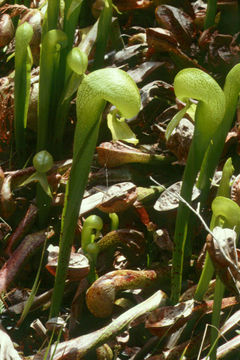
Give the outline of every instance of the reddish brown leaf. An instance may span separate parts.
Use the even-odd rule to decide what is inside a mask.
[[[47,230],[43,230],[33,234],[27,235],[21,243],[1,269],[0,272],[0,293],[7,290],[12,282],[15,278],[15,277],[20,275],[20,269],[24,262],[28,258],[43,244],[47,237],[49,240],[54,234],[54,230],[45,231]]]

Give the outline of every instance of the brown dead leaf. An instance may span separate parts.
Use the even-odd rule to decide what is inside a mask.
[[[205,312],[206,305],[203,304],[202,307],[196,304],[192,298],[191,300],[184,302],[178,304],[174,306],[169,306],[157,309],[150,314],[147,319],[145,326],[147,328],[155,335],[160,337],[167,333],[171,334],[175,332],[185,324],[193,315],[197,311],[201,313]]]
[[[72,252],[70,256],[69,265],[68,263],[67,279],[71,281],[78,281],[87,276],[89,272],[90,268],[89,262],[87,258],[87,257],[80,253],[74,253]],[[56,257],[53,252],[51,256],[51,252],[48,254],[50,254],[48,258],[48,262],[45,267],[51,274],[55,276],[56,274],[57,267],[58,263],[58,254]]]
[[[174,37],[180,45],[183,50],[189,52],[192,44],[192,38],[196,37],[196,32],[195,25],[192,18],[190,16],[180,9],[169,5],[161,5],[157,7],[155,12],[157,21],[161,27],[168,30],[172,33]]]
[[[159,337],[161,337],[167,333],[169,335],[175,332],[179,329],[191,319],[196,317],[196,321],[204,314],[208,314],[213,311],[214,301],[212,300],[206,302],[198,303],[193,300],[195,299],[191,299],[184,302],[180,302],[174,306],[170,306],[162,307],[153,311],[148,317],[146,322],[145,327],[149,329],[151,333]],[[221,308],[222,309],[228,308],[238,304],[238,300],[234,297],[227,298],[223,298]]]
[[[152,5],[152,1],[150,0],[115,0],[114,3],[120,11],[127,11],[137,9],[143,9],[148,8]]]
[[[54,235],[54,231],[51,229],[43,230],[26,236],[1,269],[0,272],[0,292],[6,291],[9,287],[11,283],[15,278],[15,277],[20,275],[20,269],[26,260],[28,258],[43,244],[47,237],[49,239]]]
[[[224,285],[232,291],[239,296],[240,292],[239,291],[240,271],[238,259],[238,255],[236,247],[236,233],[234,230],[220,227],[215,227],[213,230],[214,237],[209,233],[206,239],[206,246],[212,261],[217,272],[220,278]]]

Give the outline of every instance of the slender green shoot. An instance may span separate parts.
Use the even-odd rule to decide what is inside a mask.
[[[58,30],[52,30],[47,32],[43,39],[42,44],[40,59],[40,69],[39,92],[38,117],[37,145],[37,151],[45,150],[49,148],[52,138],[53,126],[54,128],[53,120],[51,116],[51,106],[54,101],[53,96],[55,83],[54,82],[59,60],[59,51],[61,46],[65,46],[67,41],[67,37],[62,31]]]
[[[205,15],[204,28],[205,30],[213,26],[214,26],[215,22],[216,13],[217,9],[217,0],[208,0],[206,16]]]
[[[50,0],[48,1],[47,18],[47,31],[57,29],[60,5],[60,0]]]
[[[33,30],[31,25],[26,22],[17,28],[15,37],[16,41],[15,52],[15,76],[14,99],[14,118],[15,136],[16,148],[18,159],[21,164],[24,163],[26,155],[25,152],[25,130],[27,123],[27,117],[29,104],[30,90],[30,83],[32,62],[31,51],[29,45],[33,35]]]
[[[203,269],[197,287],[194,297],[194,299],[198,301],[202,301],[205,293],[206,293],[209,284],[212,278],[214,271],[214,267],[210,258],[209,254],[207,253]],[[229,158],[225,163],[224,168],[223,166],[222,176],[219,187],[217,192],[217,196],[229,197],[230,195],[230,181],[234,171],[231,158]],[[213,213],[211,222],[210,227],[211,230],[218,225],[216,221],[217,220],[215,214],[214,215]]]
[[[116,230],[118,229],[119,225],[119,218],[117,214],[115,213],[109,213],[109,217],[111,220],[111,231]]]
[[[46,239],[44,243],[42,252],[38,269],[33,286],[31,292],[31,293],[27,301],[23,311],[20,318],[17,323],[17,326],[20,326],[28,314],[29,312],[40,284],[39,277],[40,279],[40,274],[44,257],[46,246],[47,240],[47,236]]]
[[[210,335],[211,352],[210,357],[211,360],[215,360],[217,359],[216,355],[218,340],[218,331],[220,323],[221,309],[223,294],[224,296],[225,287],[217,274],[216,278],[216,282],[214,294],[214,301],[212,317],[211,323],[212,325]]]
[[[61,48],[59,62],[59,66],[57,71],[56,82],[56,89],[63,89],[65,86],[67,80],[68,74],[66,74],[67,66],[67,57],[72,48],[74,40],[74,36],[79,16],[81,10],[82,0],[70,0],[65,2],[64,7],[63,26],[62,31],[66,34],[67,42],[66,46]],[[62,91],[56,91],[54,98],[55,101],[54,108],[59,105],[59,101],[61,101]],[[53,116],[58,120],[57,116],[53,111]],[[68,108],[67,109],[65,112],[67,112]]]
[[[96,47],[94,60],[93,67],[94,70],[98,69],[102,67],[104,63],[104,57],[110,32],[112,20],[112,0],[104,0],[105,5],[101,13],[98,24],[98,29],[96,43]]]
[[[223,120],[220,125],[219,125],[214,137],[214,141],[210,143],[203,163],[201,169],[198,181],[197,186],[201,191],[201,196],[200,201],[202,205],[206,202],[209,190],[211,183],[211,178],[213,177],[215,169],[218,163],[223,150],[224,145],[227,134],[232,124],[236,110],[237,106],[240,89],[240,64],[237,64],[231,69],[226,77],[224,88],[225,102],[225,111]]]

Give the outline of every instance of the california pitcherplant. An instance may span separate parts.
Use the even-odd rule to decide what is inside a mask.
[[[224,145],[227,134],[231,126],[237,106],[240,89],[240,64],[237,64],[230,70],[226,77],[224,86],[225,104],[225,108],[224,117],[221,123],[220,123],[214,136],[215,141],[211,142],[201,169],[201,170],[197,184],[198,187],[201,191],[201,202],[203,203],[206,201],[211,182],[215,169],[220,157],[223,150]]]
[[[64,125],[62,120],[56,125],[56,120],[59,113],[66,117],[68,109],[68,103],[63,105],[65,95],[64,91],[68,83],[70,74],[66,74],[67,62],[67,57],[72,48],[75,29],[76,27],[82,1],[70,1],[65,3],[63,25],[62,30],[58,30],[58,21],[60,5],[60,0],[54,0],[48,3],[48,9],[42,36],[42,45],[40,59],[39,103],[38,114],[37,152],[44,149],[54,151],[52,143],[57,144],[53,140],[56,130],[63,132]],[[62,111],[64,105],[64,113]],[[56,107],[58,110],[56,113]]]
[[[61,228],[60,249],[59,258],[50,313],[51,317],[57,315],[59,311],[64,289],[64,285],[72,243],[74,238],[74,232],[84,191],[87,181],[91,163],[97,140],[101,116],[107,101],[111,102],[120,112],[125,118],[130,118],[136,115],[140,108],[140,97],[138,89],[136,85],[128,74],[121,70],[112,68],[107,68],[95,71],[84,77],[79,87],[77,97],[77,123],[74,137],[73,160],[70,176],[66,191]]]
[[[208,287],[209,282],[213,276],[214,268],[210,257],[214,256],[213,260],[219,258],[219,261],[225,258],[227,266],[221,265],[221,271],[225,274],[229,271],[231,274],[230,264],[237,267],[237,263],[234,264],[229,253],[233,254],[235,248],[236,250],[236,240],[239,236],[240,232],[240,207],[233,201],[227,197],[217,196],[212,203],[212,207],[213,215],[211,221],[210,229],[212,230],[212,234],[208,235],[213,243],[217,244],[211,255],[207,252],[206,258],[203,270],[194,298],[197,300],[201,300]],[[218,329],[219,329],[222,300],[224,294],[226,279],[224,284],[220,278],[221,273],[217,272],[215,289],[214,294],[214,301],[211,325],[212,324],[210,333],[211,335],[211,342],[210,340],[211,348],[209,354],[211,360],[216,360],[217,341],[219,336]],[[235,282],[234,275],[232,275],[232,279],[228,281],[230,286],[230,281]]]
[[[82,53],[81,58],[85,65],[80,64],[73,69],[71,65],[73,61],[68,59],[79,56],[80,49],[76,48],[72,49],[74,40],[74,36],[82,6],[82,0],[73,0],[66,2],[63,7],[59,0],[48,1],[48,6],[42,29],[42,34],[40,58],[40,71],[39,90],[38,113],[37,142],[37,151],[46,149],[55,155],[61,156],[61,148],[65,124],[71,99],[76,90],[81,80],[80,75],[80,69],[86,70],[87,64],[87,54]],[[17,54],[16,58],[15,115],[15,128],[17,152],[21,158],[24,147],[24,127],[26,127],[26,117],[28,105],[30,86],[30,72],[31,68],[28,44],[31,40],[32,28],[27,22],[19,27],[16,36],[16,46]],[[96,42],[96,58],[94,61],[94,68],[99,68],[103,62],[106,45],[112,18],[112,1],[106,0],[105,5],[98,23],[98,32]],[[61,25],[58,18],[60,11],[63,16]],[[21,91],[19,97],[19,82],[21,85]],[[76,78],[78,82],[76,87]],[[68,91],[71,87],[71,93]]]
[[[223,196],[219,196],[214,199],[212,204],[213,218],[212,216],[211,227],[213,230],[213,234],[219,243],[220,247],[224,248],[229,240],[227,239],[231,237],[231,241],[235,244],[235,250],[236,248],[236,240],[239,236],[240,232],[240,208],[235,202],[228,198]],[[220,276],[217,273],[216,279],[216,283],[214,295],[214,304],[212,317],[211,338],[211,347],[210,360],[217,360],[216,352],[217,348],[218,331],[220,323],[221,306],[225,288],[225,284],[221,280]],[[232,279],[233,283],[235,281],[234,276]],[[226,245],[230,248],[230,244]],[[224,272],[228,269],[223,269]],[[227,258],[228,253],[225,254]],[[231,261],[231,258],[228,259]]]
[[[200,100],[197,107],[196,114],[196,118],[195,131],[184,174],[182,190],[181,196],[187,201],[191,201],[192,186],[195,181],[198,171],[200,172],[197,185],[201,192],[200,197],[201,206],[205,203],[208,193],[213,175],[223,149],[225,139],[232,122],[235,113],[240,87],[240,64],[233,67],[227,75],[224,87],[224,93],[210,76],[197,69],[186,69],[179,72],[176,77],[174,83],[176,96],[185,101],[190,97]],[[188,222],[189,210],[182,204],[180,203],[175,231],[175,241],[176,247],[174,252],[173,263],[172,298],[174,302],[178,300],[181,288],[182,269],[185,246],[188,230]],[[196,87],[191,94],[191,86]],[[207,81],[204,86],[204,81],[202,73]],[[209,94],[215,94],[214,98]],[[214,91],[213,84],[216,88]]]
[[[193,98],[199,101],[196,111],[195,118],[195,129],[183,177],[183,182],[181,191],[181,195],[186,201],[191,202],[192,190],[198,173],[200,169],[206,152],[210,143],[213,139],[216,131],[223,118],[225,107],[225,98],[223,92],[215,80],[201,70],[193,68],[194,69],[185,69],[179,72],[175,78],[174,83],[175,95],[181,100],[187,102],[189,98]],[[172,290],[172,300],[175,304],[178,301],[181,290],[182,274],[185,247],[188,230],[189,209],[182,203],[180,203],[177,216],[174,239],[175,247],[173,255]],[[214,93],[214,98],[209,95]]]
[[[230,181],[234,170],[231,159],[230,157],[226,162],[223,169],[221,181],[218,190],[217,195],[212,204],[212,209],[213,213],[210,225],[210,229],[216,237],[224,236],[224,228],[230,229],[234,229],[237,237],[239,235],[240,225],[240,208],[236,203],[229,199],[230,195]],[[216,359],[216,353],[219,323],[220,321],[221,304],[224,291],[224,285],[217,275],[214,297],[214,304],[212,317],[211,338],[211,351],[210,358],[211,360]],[[205,261],[201,276],[194,296],[195,300],[201,301],[208,288],[209,283],[214,273],[214,268],[208,252],[207,252]],[[223,229],[222,234],[219,234],[219,229]]]
[[[91,283],[96,280],[96,273],[95,269],[98,253],[99,251],[97,243],[94,242],[97,237],[103,226],[103,222],[101,218],[100,217],[95,215],[90,215],[84,222],[81,235],[81,246],[84,253],[88,258],[90,263],[90,272],[88,276],[88,278],[90,282]]]

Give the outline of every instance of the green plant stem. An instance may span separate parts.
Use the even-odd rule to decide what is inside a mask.
[[[42,44],[40,59],[40,69],[39,92],[38,117],[37,147],[37,151],[43,150],[49,148],[49,139],[51,136],[50,134],[52,130],[53,126],[53,120],[50,116],[50,111],[51,103],[53,100],[53,94],[55,73],[58,61],[58,54],[60,45],[64,46],[67,40],[66,35],[62,31],[58,30],[50,30],[44,37]]]
[[[211,325],[210,338],[212,339],[210,340],[211,346],[210,360],[216,360],[217,358],[216,354],[217,348],[218,329],[219,329],[220,321],[221,310],[222,300],[224,293],[225,287],[218,275],[216,278],[216,283],[214,295],[214,301]]]
[[[96,43],[96,47],[94,59],[93,68],[94,70],[98,69],[102,67],[104,62],[104,57],[109,36],[111,27],[112,19],[112,0],[104,0],[105,4],[104,8],[101,13],[98,24],[98,29]]]
[[[47,27],[47,31],[57,29],[58,20],[60,4],[60,0],[48,0],[47,18],[47,22],[48,26]]]
[[[37,292],[40,284],[40,280],[39,280],[42,267],[43,260],[44,258],[47,241],[47,236],[46,236],[41,255],[40,261],[35,279],[32,287],[31,292],[27,300],[20,318],[17,323],[17,326],[20,326],[28,314],[32,305]]]
[[[49,218],[49,214],[52,201],[52,198],[48,195],[47,195],[45,191],[42,187],[38,182],[37,186],[36,201],[38,209],[38,221],[40,228],[46,226]]]
[[[173,254],[172,286],[172,299],[173,303],[177,303],[180,295],[181,289],[182,275],[186,243],[188,231],[188,221],[190,212],[187,206],[180,201],[175,228],[174,239],[174,244],[175,246]],[[181,195],[187,202],[191,202],[192,193],[192,189],[194,185],[198,170],[198,165],[194,160],[194,153],[193,148],[191,148],[188,157],[188,161],[184,173],[182,187],[181,191]]]
[[[82,5],[82,0],[69,0],[65,2],[64,17],[63,30],[66,34],[68,38],[68,45],[66,48],[67,54],[72,48],[72,47],[74,39],[74,35]]]
[[[207,251],[205,262],[204,265],[197,287],[194,297],[194,299],[198,301],[202,301],[205,294],[208,288],[209,283],[211,280],[214,273],[214,267],[211,260],[209,255]],[[230,181],[234,171],[231,158],[229,158],[225,163],[224,168],[223,166],[222,176],[219,187],[217,192],[217,196],[231,197],[230,196]],[[217,218],[213,212],[210,227],[212,231],[214,227],[218,225],[217,220]]]
[[[70,106],[70,102],[73,96],[77,90],[83,78],[83,75],[87,69],[88,61],[87,55],[78,48],[75,47],[68,53],[64,87],[57,105],[56,117],[54,114],[55,120],[53,137],[52,146],[52,151],[60,157],[62,152],[64,131],[68,112]]]
[[[205,30],[209,28],[215,24],[215,20],[217,8],[217,0],[208,0],[206,16],[205,15],[204,28]]]
[[[206,256],[204,266],[198,283],[196,291],[194,295],[194,299],[197,301],[202,301],[205,293],[206,293],[209,284],[211,280],[215,270],[209,255],[207,251]]]
[[[237,204],[228,198],[230,195],[230,181],[234,170],[231,159],[230,157],[226,162],[223,169],[222,177],[218,191],[217,196],[213,202],[212,207],[213,213],[211,221],[210,228],[212,230],[217,226],[232,228],[236,228],[238,236],[239,232],[239,221],[240,210]],[[217,348],[218,332],[220,321],[221,305],[225,287],[217,275],[214,296],[214,302],[211,326],[211,344],[210,359],[215,360]],[[208,253],[207,252],[204,266],[194,297],[195,300],[202,301],[204,295],[208,288],[209,283],[214,273],[214,267]]]
[[[31,25],[26,22],[21,25],[17,28],[16,32],[15,63],[15,73],[14,100],[14,122],[15,134],[16,150],[18,155],[18,159],[21,164],[23,164],[25,160],[25,130],[27,122],[27,117],[29,104],[30,90],[30,86],[31,70],[32,62],[31,53],[29,45],[33,35],[33,30]]]
[[[50,312],[50,317],[58,315],[63,294],[70,253],[74,237],[74,232],[84,191],[88,178],[89,171],[97,140],[101,115],[107,101],[114,104],[127,119],[136,115],[140,108],[140,97],[138,89],[132,79],[124,72],[118,69],[108,68],[95,71],[84,78],[79,88],[77,98],[77,122],[74,139],[73,156],[73,162],[70,174],[70,178],[67,186],[61,226],[60,247],[59,258]]]
[[[57,270],[55,279],[54,290],[51,303],[50,318],[58,315],[61,303],[65,285],[66,274],[68,266],[72,244],[74,239],[74,230],[77,223],[78,215],[82,197],[83,197],[85,186],[87,182],[88,175],[90,168],[90,164],[80,164],[75,161],[72,165],[69,181],[66,188],[64,207],[62,215],[61,229],[61,233],[59,246],[60,250]],[[89,147],[89,143],[96,143],[99,127],[99,122],[97,121],[90,130],[87,137],[83,143],[82,151],[82,155],[86,157],[93,156],[94,150]],[[80,182],[76,181],[80,174],[83,174]]]
[[[65,2],[64,15],[63,27],[63,31],[67,37],[67,42],[66,46],[61,49],[60,53],[59,66],[57,72],[58,74],[56,78],[56,89],[62,89],[64,88],[68,78],[68,74],[66,74],[67,62],[67,57],[69,53],[72,49],[74,38],[75,31],[80,12],[81,10],[82,0],[69,0]],[[58,122],[58,117],[56,116],[56,112],[55,110],[58,105],[59,108],[59,103],[61,99],[62,92],[57,91],[55,95],[55,103],[53,108],[52,115]],[[67,118],[68,107],[65,106],[65,114]],[[57,129],[57,126],[54,127]]]

